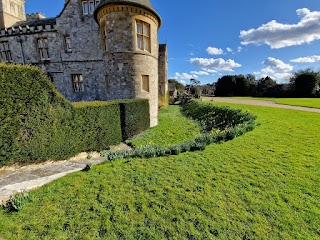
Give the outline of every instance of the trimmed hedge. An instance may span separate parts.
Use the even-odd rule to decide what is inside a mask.
[[[141,158],[147,158],[171,155],[176,155],[185,152],[205,150],[206,146],[215,143],[219,143],[228,141],[240,136],[249,131],[253,130],[255,125],[254,121],[256,117],[249,113],[227,107],[222,107],[211,104],[198,102],[199,101],[190,101],[190,102],[181,106],[181,110],[186,116],[198,121],[203,127],[203,134],[197,138],[169,146],[163,147],[150,145],[135,149],[132,151],[102,152],[108,161],[114,161],[119,159],[140,157]]]
[[[29,66],[0,64],[0,162],[0,166],[17,162],[32,162],[44,160],[54,160],[65,159],[73,156],[78,153],[85,151],[99,151],[122,141],[121,122],[123,122],[127,125],[126,132],[133,134],[144,130],[149,127],[149,107],[147,113],[148,100],[139,100],[104,102],[75,103],[74,106],[61,95],[47,78],[44,73],[35,67]],[[122,120],[120,120],[120,105],[124,112]],[[144,109],[141,115],[140,109]]]
[[[77,113],[77,129],[80,131],[78,136],[81,140],[79,143],[81,146],[82,151],[99,151],[104,150],[111,145],[119,144],[122,140],[121,129],[120,112],[120,108],[118,102],[83,102],[79,103],[74,103],[75,108]]]
[[[24,67],[16,65],[10,65],[0,64],[0,104],[1,108],[0,117],[0,165],[17,161],[23,161],[43,159],[47,156],[57,155],[56,158],[67,155],[71,155],[70,149],[73,144],[72,138],[73,134],[75,112],[71,104],[67,101],[56,91],[54,87],[37,68],[28,66]],[[59,144],[63,148],[58,148]]]
[[[145,99],[134,99],[130,100],[125,100],[119,101],[120,105],[121,117],[122,135],[124,141],[146,130],[150,127],[149,101]]]
[[[242,124],[246,122],[250,122],[255,120],[255,117],[251,114],[246,112],[242,112],[241,110],[223,106],[218,106],[208,103],[202,103],[198,101],[190,101],[187,103],[182,105],[181,109],[183,114],[195,120],[199,123],[202,128],[203,132],[209,132],[213,130],[222,130],[237,126],[237,125]]]

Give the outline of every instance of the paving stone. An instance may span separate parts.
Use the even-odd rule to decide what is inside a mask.
[[[0,204],[7,200],[11,196],[18,192],[24,191],[28,191],[32,189],[40,187],[55,180],[74,172],[80,171],[85,168],[87,164],[93,165],[97,165],[102,163],[106,160],[102,157],[100,157],[95,154],[97,157],[90,159],[81,159],[73,158],[72,157],[73,161],[69,161],[49,162],[38,164],[34,164],[21,167],[7,167],[0,169]],[[122,149],[129,149],[126,145],[122,145],[117,147],[113,147],[113,149],[121,150]]]

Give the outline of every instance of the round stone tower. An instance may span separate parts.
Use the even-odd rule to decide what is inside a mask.
[[[145,98],[149,99],[150,109],[150,127],[158,125],[158,57],[159,53],[158,34],[158,30],[161,24],[161,18],[153,8],[149,0],[102,0],[93,15],[100,26],[101,41],[101,45],[104,50],[107,92],[111,99],[136,98]]]

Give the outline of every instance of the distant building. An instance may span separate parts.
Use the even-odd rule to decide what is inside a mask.
[[[169,91],[169,96],[172,97],[176,98],[178,94],[177,87],[176,89],[176,84],[174,83],[169,83],[168,87]]]
[[[161,19],[159,15],[153,8],[149,0],[66,0],[64,7],[59,15],[54,18],[47,18],[41,13],[25,15],[25,0],[0,0],[0,51],[1,61],[35,65],[42,69],[65,97],[71,101],[116,100],[114,99],[149,98],[150,108],[151,127],[157,125],[158,109],[158,99],[159,95],[165,96],[168,89],[167,74],[167,45],[158,45],[158,30],[161,25]]]

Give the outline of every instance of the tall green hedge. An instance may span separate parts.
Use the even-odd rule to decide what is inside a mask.
[[[126,101],[78,103],[73,105],[68,101],[58,92],[54,86],[38,68],[30,66],[12,65],[0,64],[0,166],[17,162],[31,162],[51,159],[52,160],[65,159],[83,151],[99,151],[107,148],[108,146],[120,143],[122,140],[121,123],[126,125],[125,132],[126,136],[132,134],[137,133],[149,127],[146,123],[149,118],[149,112],[146,112],[146,108],[147,100],[136,100]],[[120,105],[123,111],[120,115]],[[140,109],[144,109],[141,115]]]
[[[134,136],[144,131],[150,127],[150,123],[149,104],[148,100],[144,99],[133,99],[131,100],[124,100],[120,102],[121,119],[122,125],[122,135],[124,140],[125,140]]]
[[[74,105],[76,109],[77,115],[77,128],[79,132],[79,136],[81,139],[80,143],[82,151],[98,151],[105,150],[109,146],[118,144],[122,141],[120,115],[120,108],[118,102],[84,102],[82,103],[75,103]]]
[[[53,85],[47,80],[44,74],[34,67],[27,66],[23,67],[16,65],[10,65],[0,64],[0,165],[11,162],[43,159],[47,157],[53,157],[58,158],[62,156],[70,156],[72,153],[73,145],[72,136],[75,123],[71,120],[75,117],[75,111],[70,103],[63,98],[55,89]],[[62,146],[59,149],[58,145]]]

